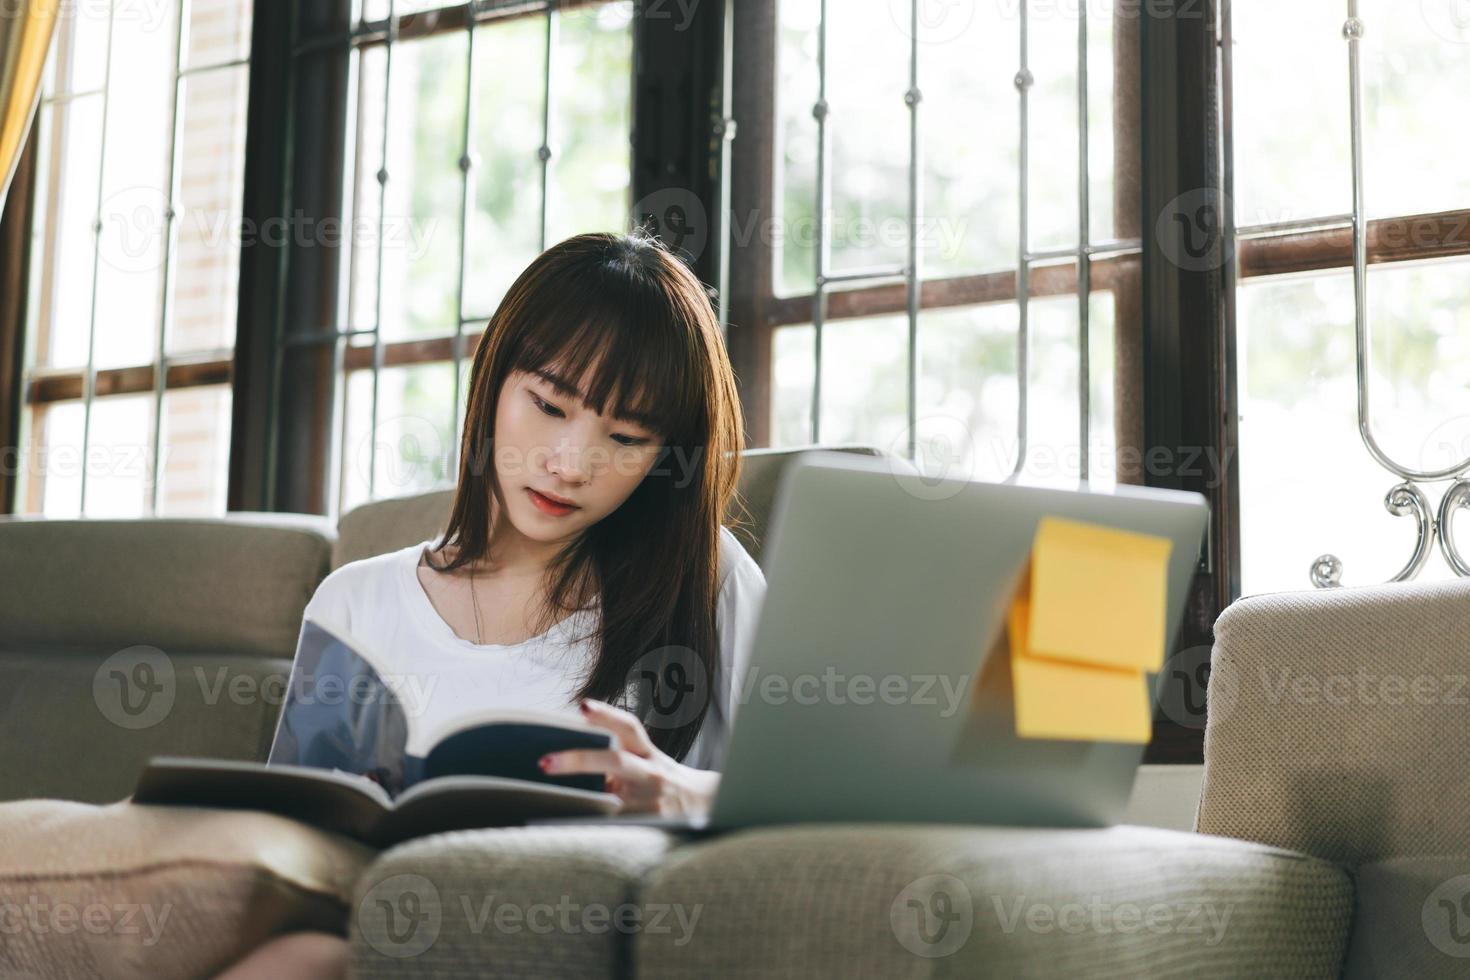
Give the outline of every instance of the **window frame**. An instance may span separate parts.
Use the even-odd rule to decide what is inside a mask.
[[[12,367],[0,377],[0,433],[16,455],[16,466],[0,465],[0,514],[15,514],[20,501],[20,452],[23,421],[29,409],[33,431],[40,429],[37,409],[59,402],[82,400],[89,418],[97,398],[150,392],[153,396],[148,514],[156,516],[163,477],[161,446],[165,393],[188,388],[232,384],[234,355],[222,357],[226,349],[169,354],[163,333],[172,316],[172,296],[177,258],[177,218],[183,86],[194,76],[244,67],[253,82],[256,47],[261,35],[256,26],[257,12],[252,12],[251,53],[245,57],[185,66],[183,40],[190,11],[187,0],[169,0],[177,4],[170,104],[169,151],[166,177],[170,190],[163,235],[160,308],[152,361],[145,365],[95,369],[90,362],[79,368],[39,367],[27,377],[26,364],[31,262],[29,253],[37,212],[35,197],[39,178],[41,113],[50,102],[72,99],[74,92],[53,100],[40,95],[0,224],[0,243],[9,245],[0,256],[0,279],[8,288],[0,293],[14,297],[12,303],[0,303],[0,351],[9,351],[0,365]],[[108,80],[101,89],[82,94],[101,94],[106,106]],[[86,470],[83,466],[82,507],[85,514]],[[94,258],[101,244],[95,238],[92,246]],[[246,167],[250,159],[247,124]],[[94,309],[89,331],[96,330]],[[92,283],[94,308],[96,284]]]

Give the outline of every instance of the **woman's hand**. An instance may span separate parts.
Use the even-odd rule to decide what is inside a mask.
[[[563,775],[602,773],[606,778],[606,791],[621,798],[623,812],[677,815],[707,811],[720,781],[720,774],[682,765],[653,745],[642,723],[635,715],[598,700],[587,699],[579,705],[584,717],[592,724],[610,731],[616,736],[622,748],[565,750],[543,756],[540,761],[541,769],[548,774]]]

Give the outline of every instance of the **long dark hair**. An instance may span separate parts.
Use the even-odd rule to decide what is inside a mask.
[[[451,515],[436,552],[453,542],[457,553],[440,571],[450,571],[487,557],[492,523],[505,513],[493,463],[494,421],[502,385],[511,370],[535,372],[555,363],[563,377],[582,379],[589,409],[643,415],[664,441],[653,469],[619,508],[577,536],[551,561],[537,624],[541,631],[600,596],[601,616],[592,638],[598,654],[577,695],[622,704],[635,671],[652,652],[672,648],[697,659],[707,686],[698,696],[698,713],[679,712],[680,724],[649,727],[654,744],[678,760],[686,756],[720,685],[715,609],[719,582],[719,531],[736,494],[744,425],[734,377],[715,312],[699,279],[657,240],[637,231],[633,235],[582,234],[546,249],[515,281],[492,316],[476,350],[471,371],[458,482]]]

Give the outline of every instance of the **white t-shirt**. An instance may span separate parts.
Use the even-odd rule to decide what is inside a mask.
[[[416,576],[422,551],[437,544],[437,538],[340,566],[320,582],[304,613],[317,621],[338,625],[372,646],[374,652],[389,661],[385,668],[413,716],[412,729],[421,737],[457,715],[494,709],[543,711],[580,719],[574,697],[596,653],[584,638],[597,613],[595,607],[572,614],[539,636],[517,644],[477,644],[456,634],[434,607]],[[719,636],[719,684],[685,764],[705,769],[721,769],[741,685],[749,663],[753,635],[766,586],[762,570],[727,527],[720,527],[720,581],[716,623]],[[423,756],[432,746],[410,741],[408,752]]]

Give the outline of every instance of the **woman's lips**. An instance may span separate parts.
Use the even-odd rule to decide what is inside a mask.
[[[541,511],[552,516],[564,516],[579,508],[575,506],[558,503],[528,487],[526,489],[533,503]]]

